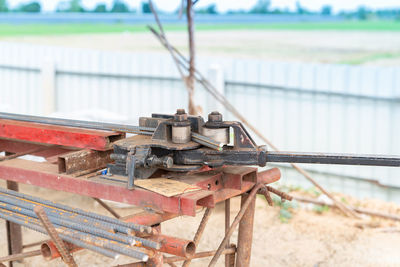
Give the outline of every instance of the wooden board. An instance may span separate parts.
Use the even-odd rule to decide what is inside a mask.
[[[197,186],[178,181],[164,178],[152,178],[148,179],[139,179],[134,182],[135,185],[156,193],[169,197],[174,196],[185,193],[190,192],[201,190],[201,188]]]

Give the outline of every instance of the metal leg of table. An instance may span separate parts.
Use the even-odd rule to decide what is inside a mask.
[[[236,263],[238,267],[249,267],[250,265],[251,254],[253,234],[254,217],[255,211],[255,205],[256,197],[254,197],[242,218],[239,225],[237,252]],[[247,193],[242,195],[241,202],[242,206],[246,200],[250,196]]]

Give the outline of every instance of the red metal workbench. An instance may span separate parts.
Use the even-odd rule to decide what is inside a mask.
[[[146,209],[147,212],[129,217],[128,221],[152,225],[158,224],[165,220],[181,215],[195,216],[199,207],[213,208],[218,202],[229,201],[232,197],[241,195],[251,190],[257,184],[265,184],[273,182],[280,178],[280,172],[276,169],[258,173],[257,168],[245,167],[225,167],[217,169],[204,168],[199,171],[182,175],[168,173],[168,178],[178,180],[198,186],[201,190],[186,193],[176,196],[168,197],[140,188],[129,191],[126,187],[126,178],[106,176],[96,173],[107,154],[111,149],[113,141],[125,138],[124,134],[114,132],[59,126],[53,126],[27,122],[19,122],[7,120],[0,120],[0,152],[5,151],[6,155],[0,163],[0,178],[5,180],[48,188],[87,196],[130,204]],[[78,156],[78,161],[83,160],[88,162],[86,169],[77,169],[77,163],[69,169],[66,165],[70,164],[68,160],[71,153]],[[26,154],[43,157],[45,161],[41,162],[11,157]],[[158,252],[151,260],[157,267],[163,262],[163,257]],[[249,238],[248,227],[241,223],[242,239]],[[246,210],[249,223],[254,215],[254,203],[252,203],[253,209]],[[242,262],[249,262],[249,251],[243,253]],[[148,213],[149,209],[158,213]],[[249,232],[252,236],[252,228]],[[240,262],[241,257],[237,256]],[[68,170],[72,172],[67,174]]]

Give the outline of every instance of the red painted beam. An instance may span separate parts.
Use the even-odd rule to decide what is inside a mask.
[[[35,123],[9,120],[0,119],[0,138],[6,138],[15,140],[57,145],[80,148],[84,148],[103,151],[109,149],[113,141],[118,140],[125,137],[125,134],[116,132],[96,130],[61,126]]]
[[[37,186],[46,188],[99,198],[130,204],[144,208],[184,215],[195,216],[196,212],[197,202],[202,198],[206,198],[214,193],[210,191],[201,191],[193,193],[188,193],[174,197],[166,197],[150,191],[138,188],[129,191],[124,185],[117,185],[106,183],[97,182],[92,179],[81,179],[66,175],[57,174],[57,166],[47,163],[30,161],[19,159],[14,159],[8,161],[0,162],[0,179],[3,179]]]
[[[240,168],[230,167],[220,169],[227,177],[238,176],[242,175],[243,179],[240,189],[217,187],[213,190],[203,190],[185,193],[174,197],[168,197],[140,188],[136,188],[133,190],[128,190],[125,183],[102,181],[97,177],[83,179],[58,173],[58,169],[56,165],[44,162],[36,162],[20,159],[14,159],[6,161],[0,162],[0,179],[8,180],[37,186],[67,192],[124,203],[131,204],[136,206],[174,214],[196,216],[196,210],[199,206],[208,207],[214,207],[216,203],[223,201],[228,198],[240,195],[245,192],[251,189],[257,181],[257,168],[242,167]],[[278,180],[281,174],[273,169],[262,173],[262,180],[270,182]],[[204,180],[209,181],[215,181],[212,179],[220,179],[220,175],[213,173],[209,175],[204,175]]]

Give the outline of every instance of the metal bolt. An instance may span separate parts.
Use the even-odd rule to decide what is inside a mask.
[[[186,121],[187,119],[187,114],[184,109],[177,109],[177,111],[175,115],[174,116],[174,120],[177,122]]]
[[[222,114],[217,111],[215,111],[211,112],[208,116],[208,121],[211,122],[221,122],[223,121],[223,117]]]

